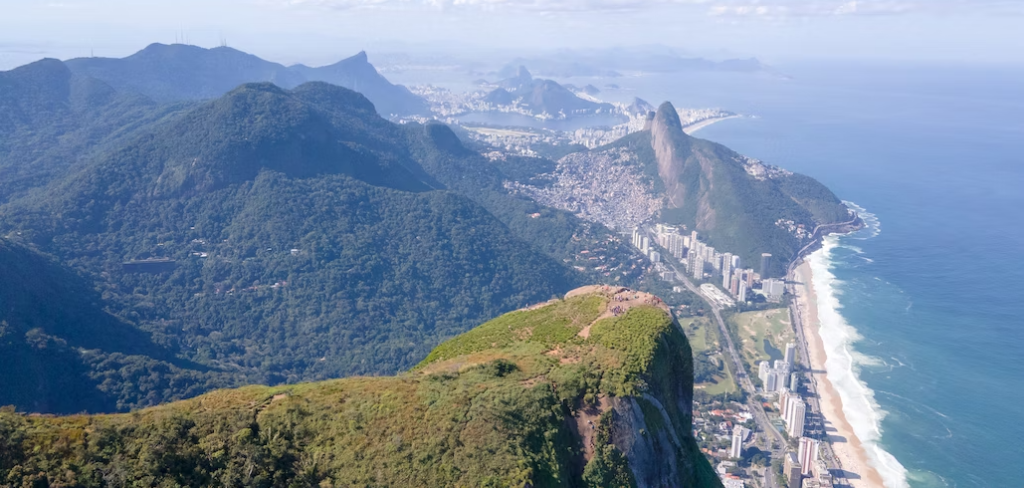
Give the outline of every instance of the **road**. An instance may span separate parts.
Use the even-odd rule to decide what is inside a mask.
[[[774,441],[769,440],[768,449],[775,453],[773,446],[779,446],[784,451],[786,443],[782,435],[769,420],[761,404],[756,398],[757,391],[751,381],[742,362],[742,358],[737,352],[731,336],[721,316],[720,309],[707,299],[689,279],[685,274],[679,272],[675,265],[668,261],[663,262],[670,267],[682,281],[685,287],[705,301],[711,310],[720,329],[720,334],[726,345],[726,351],[732,363],[732,368],[735,380],[747,393],[748,405],[761,431],[770,434]]]

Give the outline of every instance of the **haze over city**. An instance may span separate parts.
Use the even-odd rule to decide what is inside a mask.
[[[642,0],[287,0],[146,2],[119,0],[28,2],[8,0],[0,3],[0,68],[9,68],[37,57],[126,56],[152,42],[185,42],[212,48],[226,40],[229,45],[278,62],[315,64],[332,62],[341,54],[361,50],[466,53],[497,49],[516,51],[646,45],[661,45],[708,57],[757,57],[768,62],[813,58],[843,59],[854,58],[927,61],[1024,62],[1024,37],[1017,33],[1024,14],[1022,3],[991,0],[974,1],[826,0],[822,1]]]

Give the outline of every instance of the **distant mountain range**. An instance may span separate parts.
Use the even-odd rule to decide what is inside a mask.
[[[570,50],[540,56],[515,58],[504,66],[497,74],[501,77],[509,77],[514,75],[520,66],[525,66],[540,75],[558,78],[583,77],[617,77],[629,72],[664,73],[699,72],[715,71],[722,72],[770,72],[771,68],[755,58],[733,59],[714,61],[698,57],[687,57],[665,47],[651,46],[653,47],[615,48],[582,51]]]
[[[322,81],[355,90],[367,97],[383,116],[422,114],[428,113],[427,103],[402,86],[392,84],[369,63],[365,51],[332,65],[316,68],[299,65],[286,67],[228,47],[208,49],[195,46],[178,44],[171,45],[153,44],[127,58],[79,58],[65,61],[72,73],[100,80],[119,90],[142,94],[158,102],[211,99],[218,97],[244,83],[255,82],[270,82],[288,90],[308,81]]]
[[[553,115],[563,114],[567,116],[592,114],[602,112],[610,112],[615,109],[611,104],[594,102],[580,97],[574,92],[552,80],[535,79],[525,67],[520,66],[514,75],[498,82],[499,87],[489,93],[484,100],[499,105],[511,105],[515,103],[530,110],[537,115],[545,113]],[[597,94],[596,89],[588,87],[593,90],[592,94]]]

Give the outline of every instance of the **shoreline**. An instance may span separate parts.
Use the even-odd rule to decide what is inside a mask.
[[[741,118],[743,115],[729,115],[729,116],[713,118],[700,121],[683,127],[683,130],[688,136],[700,130],[718,122],[735,118]]]
[[[807,357],[803,358],[809,367],[813,380],[813,384],[831,450],[842,467],[842,476],[846,481],[848,486],[855,488],[886,488],[883,479],[870,462],[867,452],[846,417],[841,398],[829,379],[826,368],[827,354],[819,330],[817,297],[813,284],[813,275],[809,262],[804,258],[793,274],[795,302],[799,315],[802,345]]]

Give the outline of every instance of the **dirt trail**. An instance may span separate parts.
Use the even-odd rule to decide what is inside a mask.
[[[611,400],[605,395],[598,396],[598,405],[594,406],[587,406],[578,410],[574,416],[576,429],[584,449],[584,460],[589,462],[592,458],[595,450],[596,432],[601,414],[612,409]]]
[[[668,306],[659,298],[649,293],[631,290],[623,287],[613,287],[597,285],[579,288],[570,292],[566,297],[592,293],[602,293],[610,299],[605,311],[578,333],[578,337],[588,338],[592,326],[602,319],[621,315],[631,308],[644,305],[657,307],[670,313]]]

